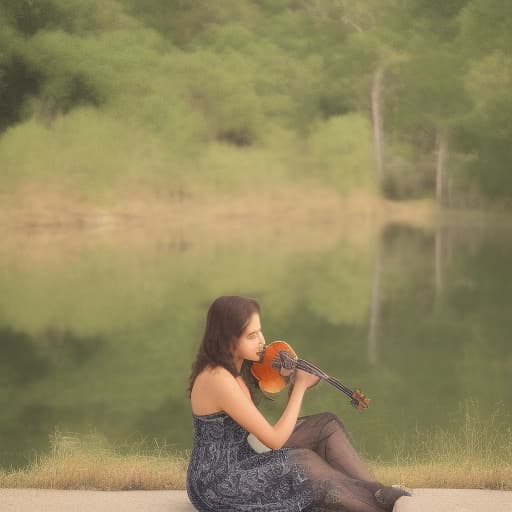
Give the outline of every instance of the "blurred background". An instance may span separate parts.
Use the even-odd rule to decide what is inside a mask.
[[[187,450],[192,445],[191,416],[186,390],[188,374],[202,334],[207,307],[218,294],[241,294],[256,297],[262,305],[262,325],[267,342],[284,338],[302,356],[352,388],[360,387],[373,401],[362,416],[351,408],[346,397],[324,383],[306,395],[304,414],[330,409],[343,419],[357,446],[373,459],[392,460],[398,451],[417,451],[413,436],[437,428],[454,429],[468,403],[483,418],[499,413],[506,426],[511,413],[512,245],[512,56],[512,3],[487,0],[1,0],[0,9],[0,468],[21,467],[49,448],[54,431],[97,435],[120,447],[138,444]],[[268,418],[278,418],[285,396],[261,404]]]

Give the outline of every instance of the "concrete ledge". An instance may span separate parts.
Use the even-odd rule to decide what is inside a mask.
[[[195,510],[189,501],[186,491],[88,491],[64,490],[14,489],[0,489],[0,511],[7,512],[126,512],[194,512]]]
[[[189,501],[185,491],[74,491],[27,489],[0,489],[0,511],[5,512],[153,512],[194,512],[193,508]],[[500,491],[461,489],[413,489],[414,496],[401,498],[397,501],[394,512],[512,512],[512,491]]]
[[[395,503],[394,512],[512,512],[512,491],[500,491],[469,489],[413,489],[413,497],[402,497]]]

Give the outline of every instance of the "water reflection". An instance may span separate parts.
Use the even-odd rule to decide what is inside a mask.
[[[42,354],[35,350],[35,345],[31,336],[27,334],[13,329],[9,327],[0,327],[0,378],[4,386],[17,386],[24,387],[43,377],[48,373],[50,365],[48,359]]]
[[[362,416],[353,411],[345,397],[328,386],[319,386],[306,397],[303,413],[333,410],[343,418],[357,445],[373,458],[390,458],[405,433],[447,424],[448,413],[469,396],[480,400],[486,413],[500,400],[510,410],[512,353],[507,337],[512,325],[511,305],[512,291],[508,276],[512,245],[509,229],[460,223],[422,229],[392,224],[379,231],[354,229],[345,234],[315,233],[313,242],[304,237],[288,241],[282,231],[273,238],[205,240],[191,233],[152,242],[148,239],[133,245],[121,238],[60,246],[58,254],[40,252],[37,259],[24,258],[16,248],[0,252],[2,266],[0,308],[0,454],[3,467],[23,465],[30,454],[48,449],[48,437],[57,429],[79,433],[100,432],[115,444],[126,444],[135,439],[152,444],[154,440],[183,449],[191,446],[191,420],[186,391],[188,373],[202,330],[206,308],[215,296],[231,292],[256,296],[263,306],[262,319],[267,340],[286,339],[302,355],[351,387],[361,387],[374,402]],[[262,407],[270,419],[279,416],[285,394],[275,403],[265,402]]]
[[[34,335],[5,326],[0,328],[0,375],[2,406],[2,415],[0,423],[0,437],[3,441],[2,446],[2,459],[5,465],[19,465],[26,462],[29,454],[46,449],[48,444],[48,436],[60,422],[84,416],[76,407],[61,409],[52,404],[52,400],[42,400],[37,397],[36,389],[56,377],[63,368],[70,372],[87,364],[102,347],[104,343],[100,338],[78,336],[67,330],[62,331],[51,327],[38,334]]]

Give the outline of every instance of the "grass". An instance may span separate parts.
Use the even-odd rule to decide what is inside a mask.
[[[394,463],[372,462],[371,466],[376,478],[386,484],[400,484],[412,488],[470,488],[512,490],[512,430],[504,420],[501,410],[483,421],[478,414],[475,402],[466,402],[462,407],[463,420],[454,433],[443,430],[417,435],[417,453],[405,454],[397,448]],[[187,453],[172,453],[164,447],[157,447],[149,453],[134,447],[129,454],[122,454],[108,447],[95,436],[83,438],[56,433],[52,440],[52,448],[49,454],[36,459],[25,469],[13,471],[0,471],[0,488],[94,489],[99,490],[129,490],[184,489],[188,457]]]
[[[108,447],[95,434],[83,438],[57,433],[52,436],[50,454],[36,458],[27,468],[13,471],[0,471],[0,488],[80,489],[113,490],[155,490],[184,489],[188,456],[184,454],[172,454],[165,448],[156,447],[150,454],[135,447],[127,455]]]
[[[372,464],[375,476],[383,482],[403,484],[411,488],[468,488],[512,490],[512,430],[507,419],[508,415],[499,404],[495,409],[494,413],[484,418],[480,412],[478,403],[472,399],[460,404],[459,410],[455,414],[455,427],[449,430],[439,428],[432,432],[424,433],[416,433],[415,438],[409,444],[415,447],[414,453],[405,453],[400,449],[396,449],[395,461],[391,464],[376,463]]]
[[[451,464],[445,464],[434,461],[430,463],[404,465],[400,466],[379,466],[373,468],[376,479],[387,484],[399,484],[411,488],[434,488],[512,490],[512,464],[492,465],[476,462],[471,462],[466,465],[458,466]]]

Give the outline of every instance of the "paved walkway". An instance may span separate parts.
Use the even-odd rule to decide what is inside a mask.
[[[94,491],[73,491],[22,489],[0,489],[0,512],[173,512],[194,512],[184,491],[124,491],[116,492]],[[412,498],[405,497],[398,500],[393,512],[512,512],[512,491],[432,489],[416,489]]]

